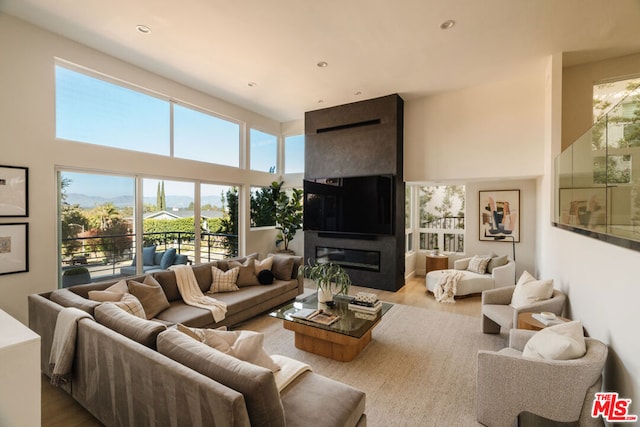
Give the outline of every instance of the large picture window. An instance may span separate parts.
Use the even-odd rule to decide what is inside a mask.
[[[300,173],[304,173],[304,167],[305,139],[304,135],[298,135],[294,136],[289,136],[285,138],[285,174]]]
[[[276,173],[277,165],[277,137],[251,128],[250,135],[250,167],[252,170],[272,173]]]

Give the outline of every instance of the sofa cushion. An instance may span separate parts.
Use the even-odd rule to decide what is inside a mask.
[[[258,273],[257,277],[259,284],[264,285],[268,285],[273,284],[274,278],[274,276],[271,270],[263,270]]]
[[[238,268],[239,270],[237,279],[236,283],[238,287],[252,286],[259,285],[259,281],[255,272],[255,259],[249,258],[242,263],[235,261],[228,261],[229,268]]]
[[[132,280],[127,281],[129,292],[135,296],[136,296],[142,305],[147,319],[150,319],[154,317],[159,313],[169,307],[170,305],[162,288],[156,279],[152,275],[147,275],[142,283]]]
[[[173,265],[176,255],[176,249],[174,248],[170,248],[165,251],[162,255],[159,264],[161,269],[167,269],[172,265]]]
[[[59,289],[52,292],[50,296],[50,300],[64,307],[74,307],[93,315],[95,307],[99,306],[100,302],[93,301],[83,297],[73,292],[67,288],[68,289]]]
[[[478,274],[485,274],[487,270],[487,266],[491,258],[489,257],[485,257],[476,255],[471,258],[468,265],[467,270]]]
[[[507,264],[508,263],[508,259],[507,255],[502,255],[504,256],[496,256],[492,257],[487,265],[487,269],[486,272],[490,274],[492,274],[494,268],[502,266]]]
[[[95,317],[96,321],[113,330],[137,342],[155,350],[156,348],[156,341],[157,335],[166,329],[166,326],[161,323],[145,320],[124,311],[112,303],[105,303],[95,308]]]
[[[583,328],[581,322],[576,320],[551,326],[544,329],[538,332],[527,341],[522,354],[524,357],[541,358],[551,360],[568,360],[580,358],[586,354],[586,345],[583,333]]]
[[[207,327],[212,326],[215,322],[210,310],[197,307],[189,306],[180,299],[178,300],[170,301],[170,307],[164,310],[155,317],[155,319],[166,323],[170,325],[181,323],[193,327]]]
[[[155,262],[155,258],[156,246],[151,246],[147,247],[143,247],[143,265],[156,265]]]
[[[239,271],[239,267],[232,268],[227,271],[223,271],[216,267],[211,266],[212,276],[212,280],[211,285],[209,291],[210,293],[225,292],[231,292],[239,290],[239,289],[236,283],[237,281]]]
[[[203,343],[224,353],[237,358],[269,369],[273,372],[277,372],[280,368],[266,352],[263,347],[264,337],[262,333],[247,330],[231,331],[205,328],[205,329],[187,327],[179,323],[176,329]]]
[[[100,302],[116,302],[121,300],[124,294],[123,292],[113,292],[105,290],[103,291],[97,290],[89,291],[88,294],[90,300]]]
[[[270,256],[261,261],[259,260],[254,260],[254,264],[255,274],[258,275],[261,271],[266,270],[267,270],[271,271],[273,263],[273,256]]]
[[[134,295],[126,293],[128,294],[124,294],[120,301],[116,302],[109,302],[115,305],[124,311],[138,317],[146,320],[146,316],[142,305],[138,299]]]
[[[160,334],[157,341],[158,351],[162,354],[222,384],[243,394],[252,427],[261,426],[285,426],[285,414],[273,374],[270,370],[238,359],[223,353],[200,342],[175,329],[168,329]]]
[[[299,256],[282,254],[274,254],[270,253],[266,256],[274,258],[272,269],[272,271],[277,279],[284,280],[297,279],[299,271],[299,269],[303,262],[303,257]],[[293,260],[293,264],[291,268],[291,274],[288,278],[286,274],[288,270],[288,260]],[[284,274],[277,274],[276,270]],[[283,268],[281,271],[280,265]]]
[[[512,296],[511,305],[512,307],[517,308],[531,304],[535,302],[545,300],[551,298],[553,291],[553,280],[538,280],[525,270],[519,279]]]

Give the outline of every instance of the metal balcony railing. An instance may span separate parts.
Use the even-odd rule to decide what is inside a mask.
[[[431,220],[419,229],[420,235],[420,250],[434,250],[436,247],[445,252],[464,252],[464,217],[442,217]]]
[[[85,266],[89,271],[92,281],[118,277],[122,276],[120,267],[131,266],[136,250],[135,234],[102,235],[101,236],[81,237],[62,239],[62,259],[61,272],[76,266]],[[194,232],[169,231],[168,232],[143,233],[143,246],[156,246],[156,251],[161,252],[174,247],[177,253],[186,255],[190,262],[206,262],[238,255],[238,236],[230,234],[202,232],[200,242],[199,259],[196,259],[196,245]]]

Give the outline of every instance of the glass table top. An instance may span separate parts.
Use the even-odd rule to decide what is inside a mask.
[[[286,305],[271,313],[270,316],[292,322],[296,322],[357,338],[361,337],[375,325],[393,306],[391,303],[383,302],[380,310],[375,313],[366,313],[349,309],[348,305],[354,298],[349,296],[336,295],[334,298],[335,303],[334,307],[329,307],[325,304],[318,301],[317,297],[317,293],[300,298]],[[338,319],[329,325],[326,325],[303,319],[293,317],[294,314],[306,309],[321,309],[323,312],[339,316]]]

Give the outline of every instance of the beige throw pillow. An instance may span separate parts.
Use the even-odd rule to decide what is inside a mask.
[[[525,270],[519,279],[512,296],[511,305],[512,307],[517,308],[528,305],[538,301],[549,299],[553,294],[553,280],[538,280]]]
[[[156,279],[149,275],[146,275],[142,283],[132,280],[128,280],[128,287],[131,294],[138,298],[143,307],[147,319],[151,319],[164,310],[170,307],[170,304],[161,286]]]
[[[473,272],[480,274],[485,274],[487,269],[488,264],[492,257],[482,257],[477,255],[472,257],[469,263],[467,270]]]
[[[116,302],[121,300],[124,294],[129,293],[126,280],[121,280],[116,283],[112,285],[104,290],[94,290],[88,292],[88,299],[99,302]]]
[[[210,293],[238,291],[239,289],[236,284],[239,272],[239,267],[232,268],[227,271],[223,271],[216,267],[212,267],[212,283],[209,291]]]
[[[576,359],[584,356],[586,352],[586,345],[581,322],[576,320],[551,326],[541,330],[531,337],[525,346],[523,353],[523,357],[540,358],[550,360],[567,360]]]
[[[133,315],[141,318],[147,320],[146,315],[143,307],[139,300],[133,295],[126,293],[128,294],[124,294],[121,300],[117,302],[109,302],[110,304],[114,304],[123,310]]]
[[[487,266],[487,273],[492,273],[494,268],[506,265],[508,263],[508,259],[507,255],[502,255],[504,256],[495,256],[491,258]]]
[[[266,352],[263,347],[264,335],[258,332],[242,330],[238,331],[225,331],[214,329],[207,329],[189,328],[182,325],[177,325],[179,330],[213,348],[221,352],[237,358],[244,361],[270,369],[273,373],[281,369]]]
[[[270,256],[261,261],[257,260],[255,260],[254,265],[254,269],[256,276],[262,271],[265,270],[271,270],[272,268],[273,262],[273,258],[274,257]]]
[[[258,280],[257,276],[255,272],[255,259],[251,258],[247,258],[243,263],[236,261],[228,261],[229,268],[239,268],[238,277],[236,283],[238,287],[251,286],[260,284]]]

